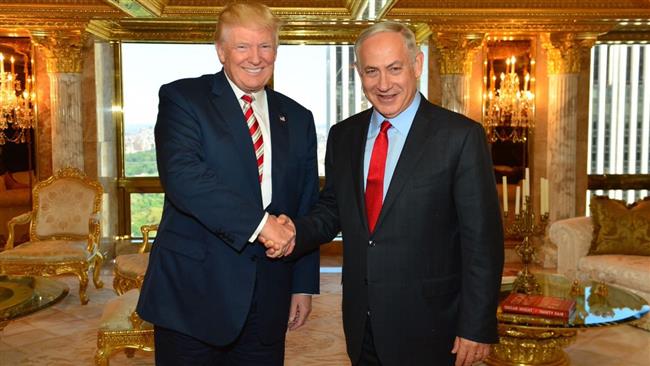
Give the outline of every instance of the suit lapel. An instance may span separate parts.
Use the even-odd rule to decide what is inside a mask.
[[[351,147],[351,166],[354,185],[360,217],[366,230],[368,230],[368,224],[365,200],[364,179],[363,163],[368,130],[373,109],[370,109],[358,116],[358,120],[354,124],[357,130],[354,135],[359,137],[357,142],[352,142]]]
[[[290,142],[288,125],[290,122],[287,114],[283,111],[282,106],[275,92],[271,88],[266,88],[269,118],[272,153],[272,175],[273,201],[277,201],[276,198],[281,199],[276,193],[281,192],[280,188],[285,186],[283,181],[286,177],[285,171],[290,149]]]
[[[233,139],[234,145],[239,152],[234,159],[240,159],[245,167],[246,181],[250,186],[250,191],[257,195],[260,203],[262,202],[261,191],[257,174],[257,163],[251,137],[244,119],[243,112],[237,99],[222,70],[214,76],[212,90],[212,102],[215,108],[214,109],[219,117],[215,120],[221,120],[225,124]]]
[[[405,184],[416,168],[421,156],[425,150],[427,141],[430,137],[436,133],[432,119],[433,113],[430,109],[430,103],[422,96],[421,102],[399,158],[394,172],[377,222],[376,227],[380,227],[383,218],[394,203]]]

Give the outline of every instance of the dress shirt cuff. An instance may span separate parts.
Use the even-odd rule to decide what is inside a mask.
[[[301,295],[312,296],[315,294],[308,293],[304,293],[300,292],[302,293],[294,293],[291,295]]]
[[[258,226],[248,241],[252,243],[256,241],[263,228],[267,221],[269,216],[268,212],[265,212],[265,214],[260,222]]]

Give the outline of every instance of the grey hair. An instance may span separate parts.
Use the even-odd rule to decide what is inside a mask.
[[[414,61],[419,51],[417,47],[415,36],[412,30],[402,23],[390,21],[386,21],[384,22],[377,23],[363,30],[358,37],[355,43],[354,48],[356,62],[359,62],[359,49],[364,41],[373,35],[384,32],[392,32],[401,34],[409,53],[410,58]]]

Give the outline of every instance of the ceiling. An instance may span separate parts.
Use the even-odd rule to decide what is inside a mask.
[[[428,0],[282,0],[278,1],[261,1],[271,7],[275,13],[286,22],[280,38],[287,43],[311,43],[352,42],[360,30],[372,22],[383,19],[399,20],[411,24],[420,39],[424,39],[432,33],[445,32],[477,33],[500,35],[543,32],[583,32],[596,33],[602,39],[637,40],[641,39],[650,40],[650,0],[544,0]],[[49,32],[71,30],[84,30],[102,39],[119,40],[196,42],[209,42],[212,38],[216,18],[227,2],[223,0],[3,0],[0,6],[0,37],[45,35]]]

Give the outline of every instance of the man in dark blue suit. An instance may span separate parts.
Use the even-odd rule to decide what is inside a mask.
[[[216,35],[217,53],[224,67],[218,74],[179,80],[161,87],[159,110],[155,131],[159,175],[165,194],[163,214],[136,310],[141,317],[155,325],[156,365],[283,365],[286,328],[294,329],[302,325],[311,309],[311,295],[318,292],[318,252],[313,252],[292,263],[267,257],[257,239],[259,234],[281,244],[293,243],[295,232],[279,224],[274,214],[285,213],[292,217],[306,214],[318,198],[315,127],[311,112],[286,96],[264,87],[272,75],[278,42],[279,21],[264,4],[240,3],[227,6],[219,17]]]

